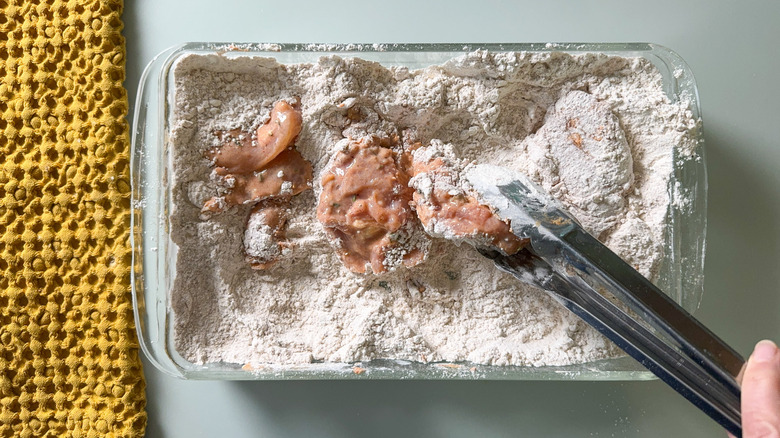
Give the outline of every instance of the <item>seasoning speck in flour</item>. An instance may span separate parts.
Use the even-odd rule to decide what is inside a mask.
[[[384,254],[367,273],[352,272],[344,263],[333,235],[317,218],[317,206],[323,191],[322,178],[335,156],[358,142],[377,138],[398,139],[387,156],[397,160],[406,145],[424,145],[413,153],[422,163],[435,162],[448,172],[416,174],[409,183],[417,201],[430,207],[434,195],[463,196],[456,172],[473,162],[503,166],[528,175],[568,207],[586,229],[651,279],[658,273],[663,255],[665,220],[671,203],[667,190],[675,156],[690,155],[697,146],[697,124],[685,101],[671,102],[662,90],[661,75],[648,60],[593,54],[531,53],[498,53],[478,51],[420,70],[385,66],[361,59],[326,56],[311,64],[281,64],[270,58],[188,54],[175,62],[170,138],[173,159],[171,236],[178,249],[172,296],[175,349],[193,363],[225,362],[253,366],[327,362],[346,363],[382,359],[532,366],[573,364],[618,356],[617,348],[538,289],[520,283],[495,268],[469,245],[447,240],[454,223],[437,216],[423,226],[413,223],[398,230],[388,225]],[[219,201],[219,214],[201,216],[201,210],[210,199],[225,199],[226,181],[215,176],[210,152],[223,144],[219,132],[254,132],[267,123],[275,104],[282,101],[299,103],[302,119],[294,150],[312,166],[313,188],[287,197],[279,219],[249,203]],[[288,179],[289,168],[274,168],[272,178]],[[277,189],[282,195],[296,193],[289,183]],[[329,204],[335,215],[342,203],[334,201]]]

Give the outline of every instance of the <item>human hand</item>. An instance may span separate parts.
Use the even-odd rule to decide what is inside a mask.
[[[780,438],[780,350],[773,342],[765,340],[758,343],[743,370],[741,384],[742,389],[741,402],[743,438]]]

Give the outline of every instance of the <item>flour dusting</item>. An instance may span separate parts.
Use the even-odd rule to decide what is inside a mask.
[[[376,276],[351,273],[340,261],[330,238],[316,218],[320,175],[335,152],[344,147],[346,138],[398,137],[402,144],[434,145],[417,153],[438,153],[458,169],[470,163],[496,164],[526,174],[563,203],[586,228],[650,279],[657,275],[663,256],[673,157],[690,155],[697,146],[698,124],[685,101],[671,102],[663,92],[661,75],[648,60],[594,54],[474,52],[418,71],[359,59],[324,56],[314,63],[284,65],[271,58],[188,54],[175,63],[170,142],[173,159],[171,237],[178,247],[176,275],[171,293],[176,351],[193,363],[223,362],[254,366],[321,362],[348,363],[378,359],[422,361],[466,361],[478,364],[536,366],[581,363],[620,355],[620,350],[542,292],[498,271],[471,247],[433,237],[425,262]],[[223,192],[204,153],[221,142],[215,133],[236,129],[251,132],[266,121],[276,101],[299,98],[304,122],[295,147],[314,167],[314,188],[292,198],[287,221],[285,251],[271,244],[270,231],[260,222],[248,221],[251,206],[240,205],[209,217],[200,217],[202,202]],[[253,270],[245,260],[245,240],[251,256],[279,259],[266,270]],[[421,176],[412,182],[418,191],[432,190],[434,182]]]

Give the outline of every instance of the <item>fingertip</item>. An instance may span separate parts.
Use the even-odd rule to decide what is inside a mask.
[[[771,341],[764,340],[756,344],[755,348],[746,365],[742,382],[742,409],[743,437],[780,437],[780,351],[775,343]]]
[[[777,345],[773,342],[769,340],[763,340],[757,343],[751,356],[749,360],[761,363],[765,363],[770,362],[777,360],[778,354],[778,349]]]

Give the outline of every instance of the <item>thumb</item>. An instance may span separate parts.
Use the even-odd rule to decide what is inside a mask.
[[[741,399],[743,434],[744,438],[780,438],[780,352],[773,342],[765,340],[757,344],[745,367],[742,383],[742,394]]]

